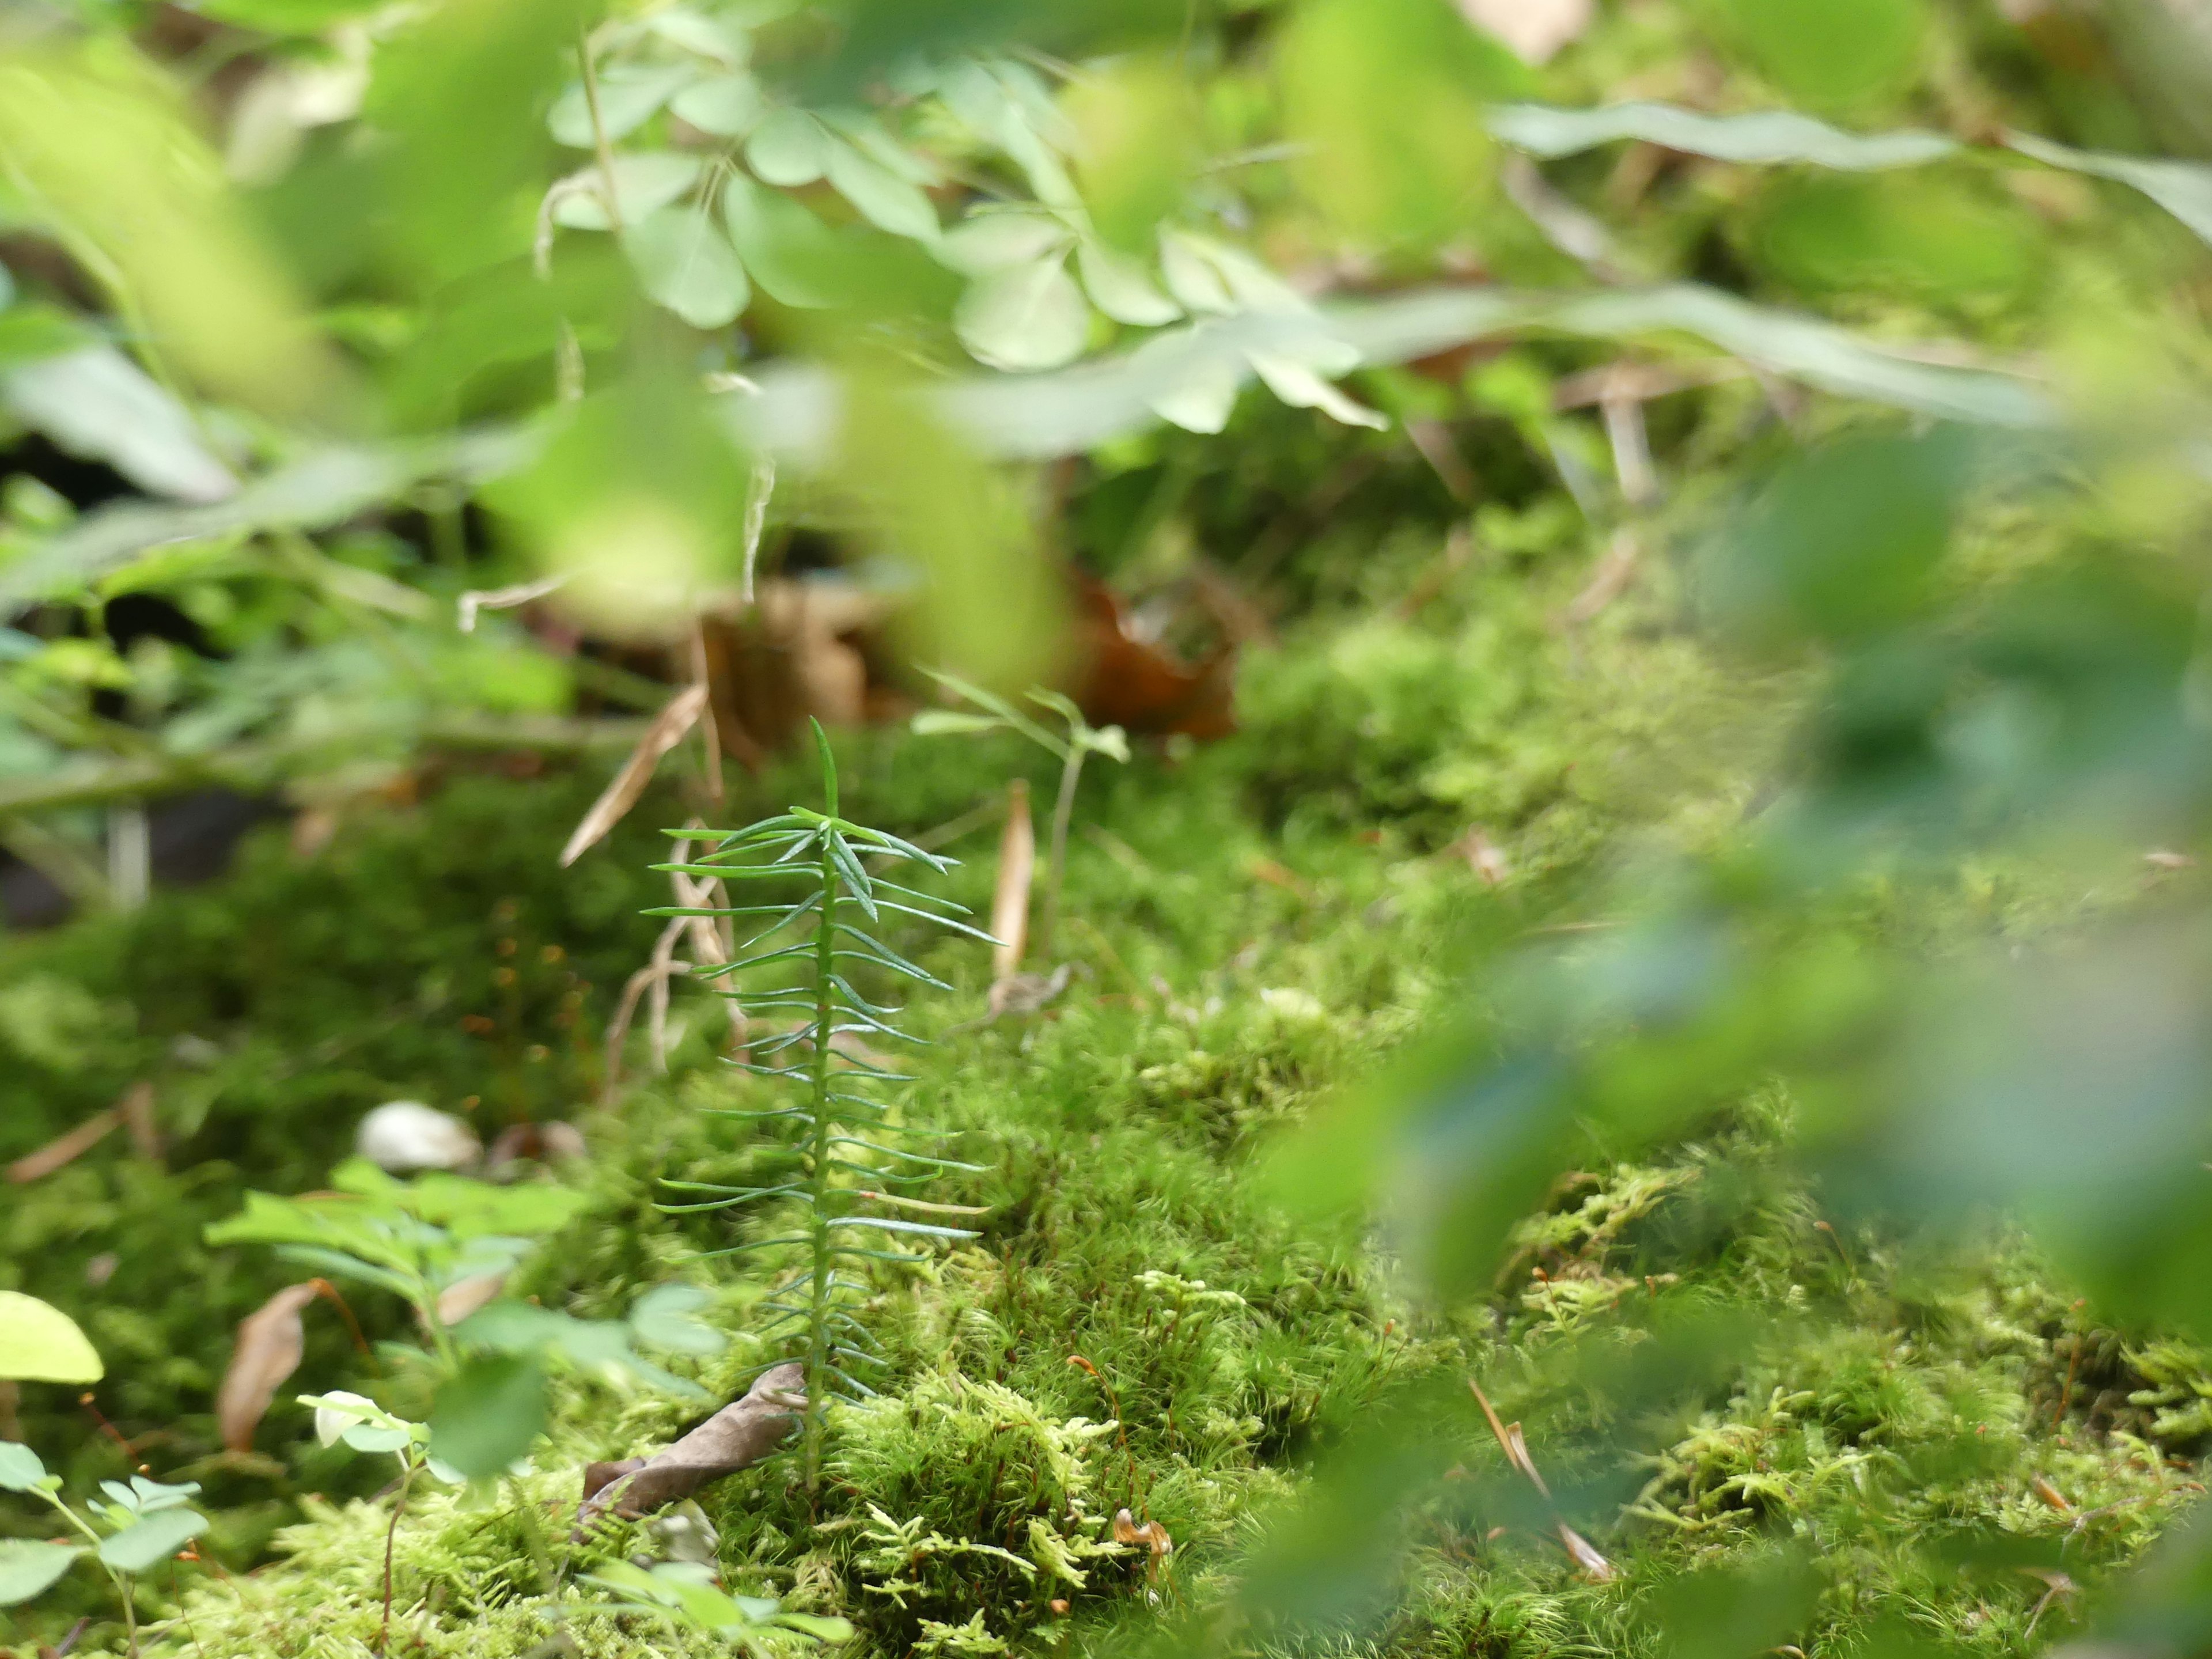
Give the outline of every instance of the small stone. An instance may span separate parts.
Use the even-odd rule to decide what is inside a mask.
[[[357,1132],[356,1152],[389,1173],[401,1174],[426,1170],[455,1170],[472,1165],[481,1155],[481,1144],[473,1132],[459,1119],[416,1101],[388,1101],[366,1115]]]

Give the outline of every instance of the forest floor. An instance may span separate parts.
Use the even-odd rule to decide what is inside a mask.
[[[2072,1297],[2001,1229],[1936,1260],[1833,1231],[1771,1155],[1790,1132],[1786,1099],[1732,1100],[1663,1161],[1591,1167],[1524,1227],[1510,1273],[1480,1305],[1438,1310],[1401,1279],[1375,1237],[1279,1204],[1271,1152],[1317,1100],[1374,1085],[1412,1032],[1453,1001],[1471,942],[1591,923],[1556,908],[1571,876],[1729,832],[1786,731],[1792,689],[1715,663],[1646,594],[1570,631],[1555,624],[1581,573],[1498,559],[1456,572],[1411,617],[1375,602],[1310,619],[1244,663],[1235,738],[1086,775],[1057,951],[1073,977],[1042,1013],[983,1021],[988,953],[970,943],[930,944],[921,960],[957,988],[914,1000],[926,1050],[906,1108],[984,1171],[951,1174],[931,1196],[985,1209],[979,1237],[878,1282],[866,1316],[891,1363],[882,1399],[836,1414],[827,1486],[811,1511],[783,1459],[702,1492],[730,1588],[858,1623],[857,1655],[1122,1652],[1190,1634],[1243,1651],[1279,1645],[1265,1575],[1234,1599],[1237,1568],[1335,1447],[1416,1422],[1485,1480],[1506,1465],[1465,1390],[1476,1379],[1563,1495],[1590,1485],[1577,1524],[1609,1570],[1439,1503],[1399,1518],[1332,1511],[1335,1551],[1396,1550],[1374,1605],[1340,1607],[1332,1651],[1448,1656],[1636,1654],[1681,1568],[1808,1547],[1829,1565],[1807,1653],[1845,1652],[1892,1628],[1955,1652],[2010,1654],[2064,1627],[2075,1595],[2192,1503],[2212,1406],[2201,1355],[2082,1327]],[[357,812],[311,854],[267,829],[222,882],[0,945],[0,1163],[26,1155],[150,1081],[167,1142],[155,1158],[118,1133],[0,1201],[0,1279],[77,1317],[107,1361],[95,1421],[67,1389],[26,1385],[21,1432],[76,1489],[130,1470],[199,1484],[216,1525],[192,1565],[143,1587],[157,1649],[204,1656],[370,1654],[383,1638],[390,1497],[371,1461],[319,1445],[293,1393],[354,1388],[419,1417],[421,1378],[392,1351],[372,1363],[331,1309],[309,1315],[306,1358],[246,1454],[222,1450],[212,1406],[238,1322],[296,1275],[266,1251],[202,1242],[245,1193],[321,1188],[368,1108],[402,1097],[466,1115],[488,1139],[509,1121],[574,1121],[587,1151],[551,1174],[589,1200],[515,1288],[587,1317],[673,1279],[708,1287],[728,1350],[673,1367],[724,1399],[759,1362],[760,1256],[710,1256],[763,1224],[662,1212],[660,1180],[735,1181],[759,1165],[764,1133],[715,1109],[759,1104],[760,1085],[715,1061],[720,1010],[679,989],[665,1078],[631,1044],[629,1085],[602,1103],[602,1036],[618,988],[651,949],[659,825],[685,809],[660,795],[568,872],[554,858],[599,781],[471,774],[424,783],[419,802]],[[567,1542],[583,1465],[671,1440],[699,1409],[577,1373],[559,1379],[552,1430],[525,1473],[481,1492],[418,1488],[393,1533],[392,1651],[445,1656],[708,1651],[590,1604],[595,1565],[670,1548],[667,1528],[624,1523]],[[1603,1401],[1557,1361],[1662,1277],[1729,1308],[1785,1316],[1709,1397],[1649,1434],[1650,1458],[1624,1491],[1585,1466]],[[969,815],[1035,761],[1018,747],[869,731],[840,738],[850,811],[904,835]],[[1866,925],[1992,933],[2043,926],[2069,897],[1968,872],[1931,921],[1869,893]],[[5,1632],[27,1652],[91,1617],[76,1651],[121,1651],[122,1629],[88,1575]],[[2069,1574],[1930,1559],[1931,1534],[1987,1529],[2069,1543]],[[995,841],[987,823],[947,850],[969,860],[943,890],[988,910]],[[797,769],[738,785],[733,818],[813,799]],[[405,1348],[404,1310],[368,1289],[348,1292],[370,1340]],[[1376,564],[1376,588],[1416,591],[1433,548]],[[1173,1540],[1171,1554],[1113,1540],[1121,1508]],[[3,1510],[0,1532],[39,1533],[28,1511]]]

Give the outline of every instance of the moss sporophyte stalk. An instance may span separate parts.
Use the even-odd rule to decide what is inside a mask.
[[[787,1105],[725,1115],[781,1127],[797,1152],[793,1180],[762,1187],[669,1181],[670,1188],[703,1196],[663,1208],[678,1212],[796,1205],[801,1231],[739,1242],[709,1255],[799,1248],[799,1265],[777,1281],[762,1309],[771,1316],[759,1335],[796,1344],[806,1373],[801,1455],[810,1498],[820,1487],[825,1411],[831,1397],[873,1397],[861,1374],[885,1363],[853,1308],[865,1292],[864,1263],[919,1263],[927,1255],[895,1247],[900,1238],[960,1240],[979,1237],[974,1230],[875,1212],[882,1208],[969,1216],[981,1211],[919,1200],[909,1191],[944,1170],[976,1172],[981,1167],[915,1150],[943,1137],[899,1122],[883,1090],[917,1079],[880,1063],[872,1042],[921,1043],[894,1024],[903,1010],[863,995],[853,979],[872,975],[951,988],[855,923],[882,926],[886,912],[989,943],[991,936],[956,919],[966,910],[927,892],[872,876],[862,859],[913,864],[941,874],[956,862],[839,816],[837,770],[826,736],[816,722],[824,811],[799,807],[735,831],[669,830],[681,842],[712,842],[696,860],[654,867],[760,893],[761,904],[653,909],[651,915],[744,918],[760,925],[730,961],[702,970],[769,1030],[732,1063],[785,1092]]]

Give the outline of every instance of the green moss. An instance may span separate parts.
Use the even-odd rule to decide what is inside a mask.
[[[1744,779],[1781,718],[1771,685],[1723,675],[1661,626],[1658,604],[1624,607],[1573,640],[1549,624],[1571,585],[1476,568],[1413,623],[1306,625],[1277,655],[1255,660],[1247,731],[1181,760],[1145,757],[1086,776],[1068,888],[1069,991],[1041,1018],[980,1024],[985,985],[970,953],[893,933],[957,987],[919,1001],[915,1026],[937,1038],[902,1109],[982,1167],[938,1194],[983,1209],[982,1234],[914,1278],[884,1277],[863,1316],[891,1360],[883,1399],[835,1415],[831,1474],[810,1509],[787,1459],[700,1496],[732,1586],[854,1619],[857,1653],[1126,1652],[1185,1617],[1209,1619],[1278,1511],[1382,1425],[1428,1430],[1437,1484],[1403,1524],[1374,1528],[1397,1552],[1389,1602],[1330,1651],[1449,1656],[1653,1652],[1653,1610],[1689,1573],[1821,1556],[1832,1564],[1807,1638],[1848,1650],[1892,1615],[1962,1651],[2014,1651],[2044,1587],[1990,1540],[2056,1553],[2082,1583],[2127,1558],[2189,1500],[2171,1459],[2206,1434],[2202,1357],[2090,1330],[2033,1259],[2003,1237],[1961,1244],[1941,1260],[1826,1230],[1779,1157],[1786,1103],[1754,1099],[1636,1164],[1595,1158],[1517,1236],[1518,1255],[1486,1304],[1447,1316],[1419,1306],[1359,1237],[1292,1222],[1249,1178],[1254,1159],[1324,1092],[1368,1076],[1453,990],[1459,939],[1541,916],[1555,878],[1650,836],[1700,840],[1741,813]],[[381,1626],[388,1501],[375,1461],[322,1451],[281,1402],[252,1460],[216,1451],[210,1400],[234,1322],[290,1276],[253,1253],[198,1242],[245,1187],[319,1184],[362,1108],[390,1096],[575,1117],[591,1144],[588,1209],[515,1289],[598,1316],[685,1275],[711,1286],[734,1342],[691,1373],[718,1398],[767,1358],[749,1313],[776,1263],[701,1253],[776,1236],[775,1216],[670,1217],[653,1205],[661,1176],[728,1182],[788,1155],[773,1135],[713,1114],[759,1102],[757,1085],[706,1063],[716,1011],[679,990],[674,1072],[596,1111],[599,1030],[652,925],[630,914],[653,902],[643,808],[621,842],[561,876],[551,854],[592,781],[462,782],[404,812],[349,824],[320,859],[301,863],[272,839],[204,893],[6,948],[15,1059],[0,1153],[26,1151],[151,1066],[174,1106],[173,1173],[100,1147],[10,1206],[8,1273],[83,1319],[112,1366],[102,1405],[161,1475],[202,1480],[227,1577],[180,1569],[188,1622],[165,1627],[163,1650],[239,1658],[372,1651]],[[673,1439],[686,1407],[586,1377],[558,1380],[555,1425],[528,1474],[476,1497],[420,1489],[393,1536],[394,1631],[416,1652],[520,1659],[558,1629],[587,1655],[690,1650],[636,1620],[587,1607],[597,1563],[658,1547],[652,1528],[566,1538],[582,1465]],[[925,829],[988,799],[1018,750],[857,737],[847,746],[854,809],[902,830]],[[1586,1583],[1540,1534],[1464,1383],[1477,1376],[1620,1572]],[[1607,1381],[1686,1314],[1731,1321],[1663,1413]],[[301,1388],[362,1387],[420,1409],[419,1376],[387,1358],[380,1380],[336,1322],[313,1315]],[[26,1431],[81,1482],[122,1467],[57,1390],[27,1399]],[[1480,817],[1510,873],[1487,887],[1459,856],[1432,851]],[[14,1042],[27,1022],[111,1034],[114,1052]],[[1944,930],[1903,892],[1875,896],[1865,926]],[[988,902],[989,833],[952,849],[976,859],[943,890]],[[402,1311],[369,1292],[356,1304],[371,1335],[404,1341]],[[101,1616],[89,1589],[29,1613],[49,1637],[81,1612]],[[1174,1553],[1115,1541],[1114,1516],[1158,1522]],[[1961,890],[1957,926],[1986,926],[1990,904]],[[1364,1560],[1357,1527],[1322,1558]]]

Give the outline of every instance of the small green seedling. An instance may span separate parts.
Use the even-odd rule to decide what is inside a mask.
[[[137,1653],[136,1579],[206,1530],[210,1522],[187,1504],[201,1490],[197,1484],[163,1485],[134,1474],[128,1485],[110,1480],[100,1484],[106,1501],[87,1504],[82,1512],[62,1498],[62,1479],[49,1473],[29,1446],[0,1440],[0,1489],[30,1495],[50,1505],[85,1542],[29,1540],[0,1540],[0,1607],[26,1603],[52,1588],[78,1559],[91,1557],[109,1577],[121,1601],[131,1654]],[[104,1374],[103,1362],[72,1319],[44,1302],[20,1292],[0,1292],[0,1379],[73,1383],[96,1382]]]
[[[318,1440],[326,1447],[342,1442],[355,1450],[372,1454],[391,1453],[398,1462],[400,1473],[385,1545],[383,1621],[379,1652],[388,1653],[393,1594],[393,1556],[397,1532],[415,1481],[425,1473],[450,1484],[459,1484],[467,1478],[463,1472],[429,1455],[434,1435],[430,1426],[397,1417],[360,1395],[338,1390],[325,1395],[300,1395],[300,1402],[314,1409]]]
[[[843,1619],[784,1612],[775,1600],[732,1595],[716,1585],[713,1569],[702,1564],[671,1560],[645,1569],[626,1562],[614,1562],[585,1580],[609,1592],[622,1610],[649,1614],[675,1631],[701,1635],[762,1652],[759,1638],[773,1631],[794,1633],[806,1644],[844,1642],[851,1638],[854,1627]]]
[[[696,1286],[665,1285],[638,1298],[626,1320],[591,1321],[497,1294],[493,1287],[584,1206],[585,1195],[548,1184],[499,1187],[441,1173],[403,1183],[371,1164],[356,1159],[334,1172],[334,1192],[288,1199],[251,1192],[242,1213],[207,1229],[210,1243],[272,1243],[284,1261],[388,1291],[408,1303],[430,1340],[440,1386],[432,1420],[441,1460],[466,1479],[495,1476],[525,1455],[545,1421],[547,1364],[556,1360],[621,1386],[641,1385],[703,1401],[703,1393],[645,1357],[642,1349],[707,1356],[724,1346],[723,1335],[692,1317],[712,1297]],[[473,1285],[490,1294],[468,1295]]]
[[[836,768],[826,737],[816,724],[826,810],[799,808],[738,830],[670,830],[674,840],[711,842],[714,849],[695,862],[657,867],[762,894],[764,902],[727,908],[653,910],[654,915],[733,916],[763,923],[732,962],[705,969],[699,977],[724,980],[764,969],[744,999],[749,1013],[798,1015],[793,1026],[755,1045],[742,1068],[795,1091],[795,1103],[776,1110],[727,1115],[785,1121],[799,1132],[799,1178],[761,1188],[672,1182],[671,1188],[708,1195],[665,1209],[707,1212],[781,1198],[804,1208],[803,1231],[714,1254],[792,1245],[805,1246],[805,1261],[764,1301],[769,1334],[793,1330],[803,1346],[806,1397],[803,1438],[805,1486],[812,1496],[820,1482],[824,1415],[831,1396],[872,1394],[853,1370],[883,1364],[854,1310],[869,1287],[848,1270],[853,1262],[927,1261],[923,1254],[860,1245],[855,1234],[887,1233],[892,1239],[970,1239],[973,1231],[871,1212],[865,1205],[933,1215],[976,1215],[975,1209],[922,1202],[905,1191],[943,1170],[978,1169],[895,1144],[924,1133],[892,1121],[887,1104],[865,1091],[913,1079],[855,1052],[839,1053],[840,1038],[920,1042],[890,1023],[902,1011],[868,1000],[852,981],[861,969],[950,989],[858,926],[894,913],[991,943],[988,936],[944,913],[950,902],[870,875],[863,859],[914,863],[943,872],[952,862],[839,817]],[[768,898],[787,884],[791,896]]]
[[[912,729],[919,735],[977,734],[1002,730],[1014,731],[1057,757],[1063,765],[1050,830],[1045,895],[1036,941],[1040,958],[1048,956],[1055,933],[1061,897],[1067,840],[1078,785],[1086,758],[1095,753],[1126,764],[1131,757],[1126,734],[1120,726],[1093,727],[1073,702],[1058,692],[1033,688],[1027,698],[1065,722],[1066,736],[1059,736],[998,696],[946,673],[929,671],[940,685],[983,712],[926,710],[915,715]]]

